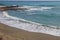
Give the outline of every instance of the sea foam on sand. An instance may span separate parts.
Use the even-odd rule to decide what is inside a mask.
[[[9,14],[5,11],[1,12],[0,13],[0,23],[2,23],[10,26],[13,27],[20,29],[21,29],[31,32],[43,33],[52,35],[57,36],[59,36],[60,38],[60,28],[58,28],[54,26],[48,26],[41,24],[29,21],[19,18],[8,15]]]

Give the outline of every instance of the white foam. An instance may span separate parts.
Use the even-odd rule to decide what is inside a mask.
[[[4,10],[2,17],[0,13],[0,22],[10,26],[12,27],[16,27],[16,28],[25,30],[31,32],[37,32],[41,33],[39,32],[49,34],[51,35],[58,36],[60,37],[60,29],[53,28],[56,26],[52,26],[50,27],[44,26],[41,24],[29,21],[25,20],[20,18],[20,19],[16,17],[9,16],[7,12],[5,11]],[[3,18],[3,19],[2,20],[2,18]],[[9,19],[9,20],[8,21],[8,19]]]
[[[25,11],[30,11],[41,10],[39,11],[49,10],[55,7],[44,7],[32,6],[25,6],[21,7],[18,8],[25,8],[29,9]]]
[[[42,11],[52,9],[54,7],[42,7],[38,8],[30,8],[30,11],[34,10],[38,10]]]
[[[55,7],[53,7],[41,7],[41,9],[51,9]]]

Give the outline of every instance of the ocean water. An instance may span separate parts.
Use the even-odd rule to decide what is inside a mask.
[[[4,3],[2,2],[0,2],[2,4],[7,5],[5,6],[17,5],[25,7],[29,9],[28,11],[18,11],[20,10],[16,11],[10,11],[12,10],[8,11],[9,13],[9,15],[21,18],[31,21],[44,24],[49,25],[59,26],[58,27],[60,26],[60,2],[45,2],[47,1],[44,2],[40,1],[42,2],[37,1],[33,2],[34,1],[28,2],[30,1],[25,2],[27,1],[15,1],[11,2],[13,1],[9,2],[5,1]]]
[[[0,6],[1,4],[6,5],[6,6],[17,5],[24,8],[27,8],[28,10],[25,10],[23,11],[23,10],[17,10],[17,11],[14,11],[14,10],[9,10],[7,11],[8,12],[8,15],[11,15],[7,17],[11,17],[12,18],[11,16],[13,16],[14,19],[16,16],[17,18],[21,18],[25,20],[27,20],[33,22],[41,24],[44,26],[43,28],[41,26],[42,29],[44,34],[44,30],[47,31],[46,33],[48,33],[48,34],[57,35],[60,36],[60,29],[59,29],[60,28],[60,2],[53,1],[53,2],[51,1],[50,3],[49,1],[44,1],[44,2],[43,1],[4,1],[4,2],[0,1]],[[49,25],[49,27],[51,26],[54,26],[55,27],[55,29],[52,27],[51,30],[49,28],[46,28],[47,30],[45,30],[45,27]],[[34,24],[35,26],[33,27],[33,25],[29,27],[33,27],[34,31],[35,30],[34,27],[38,27],[38,26],[40,27],[39,25],[37,26],[36,24]],[[37,30],[38,30],[40,30],[39,28],[38,30],[36,29],[37,31],[34,32],[42,32]],[[27,27],[27,25],[29,25],[29,24],[26,25],[26,28],[28,28],[28,29],[25,29],[28,30],[29,28]],[[15,25],[19,25],[19,24],[15,24]],[[4,14],[4,15],[7,15],[7,14]],[[51,33],[49,31],[51,31]],[[7,24],[9,23],[9,22]],[[56,28],[58,28],[56,29]],[[5,12],[4,12],[5,13]],[[11,22],[11,21],[10,22]],[[14,25],[14,24],[13,24]],[[25,25],[25,24],[24,24]],[[19,27],[18,27],[19,28]],[[23,28],[24,29],[24,28]],[[43,30],[44,29],[44,30]]]

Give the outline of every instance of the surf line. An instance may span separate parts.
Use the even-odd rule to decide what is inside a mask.
[[[42,24],[37,23],[29,21],[19,18],[8,15],[8,12],[7,11],[3,11],[3,15],[9,18],[13,19],[17,20],[15,19],[22,20],[19,22],[23,21],[22,24],[18,27],[17,27],[13,25],[14,23],[11,25],[8,26],[12,26],[13,28],[13,26],[19,29],[22,29],[30,32],[34,32],[41,33],[39,32],[52,35],[56,36],[60,36],[60,29],[54,29],[49,27],[43,26],[42,25]],[[28,23],[24,23],[24,21],[26,22]],[[5,23],[7,26],[9,23],[8,24]],[[20,27],[21,26],[22,26],[23,27]],[[14,22],[15,22],[15,21],[14,20]],[[11,23],[11,22],[10,21],[10,23]],[[30,24],[29,25],[29,23],[30,23]],[[25,26],[24,27],[24,25],[25,25]],[[26,27],[26,25],[27,25],[27,26]]]

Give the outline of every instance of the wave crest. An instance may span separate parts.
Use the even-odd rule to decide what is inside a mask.
[[[26,11],[33,11],[38,10],[42,11],[45,10],[49,10],[55,7],[46,7],[34,6],[24,6],[21,8],[27,8],[28,10]]]

